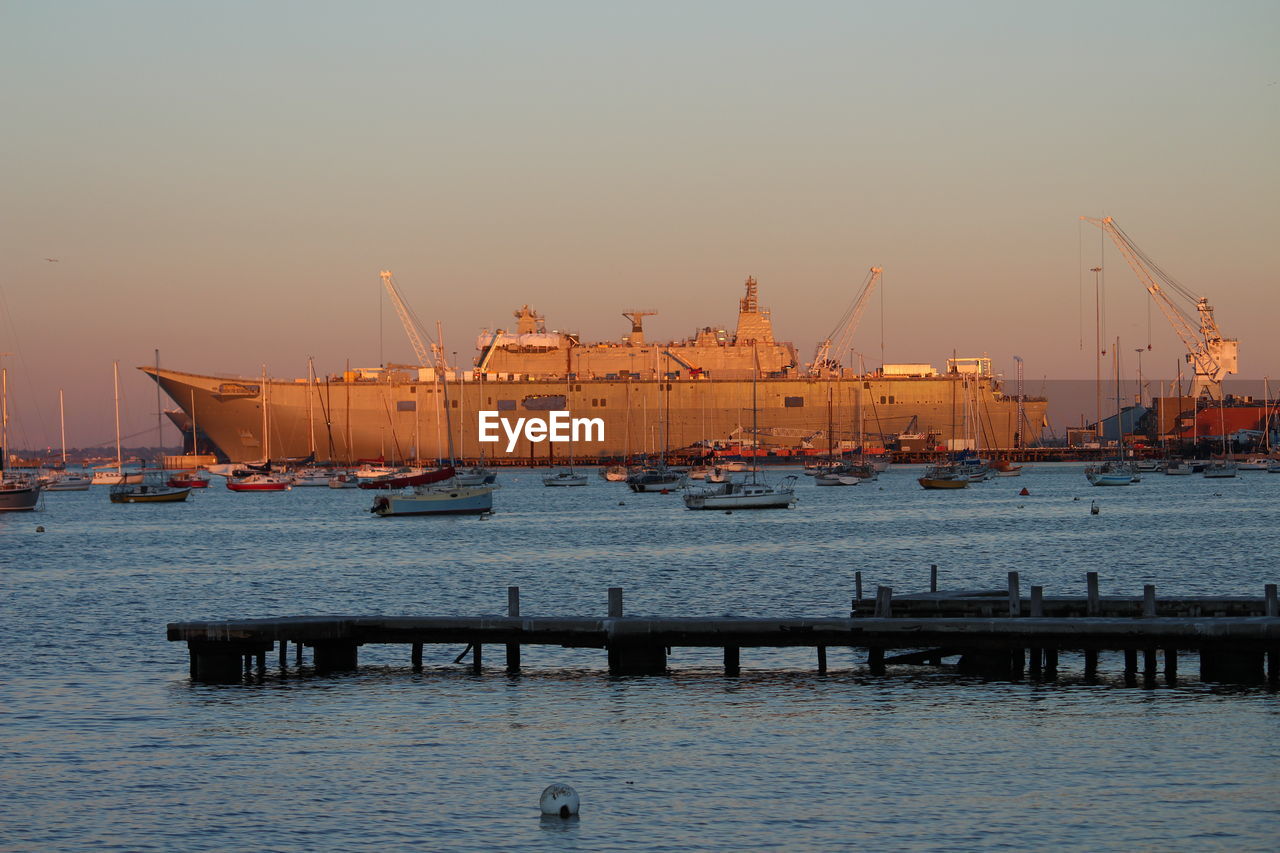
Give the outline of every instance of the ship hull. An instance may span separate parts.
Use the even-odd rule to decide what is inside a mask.
[[[221,377],[142,367],[185,412],[195,405],[202,433],[232,462],[262,460],[267,446],[273,458],[306,456],[314,446],[317,460],[448,458],[448,430],[452,427],[455,457],[549,464],[566,455],[566,445],[520,439],[511,447],[500,429],[498,442],[478,441],[478,412],[497,411],[500,419],[547,421],[552,411],[566,409],[575,418],[600,419],[604,439],[575,441],[574,454],[579,462],[662,452],[710,440],[738,440],[751,445],[753,382],[739,379],[578,379],[534,379],[449,382],[447,425],[441,382],[420,381],[407,372],[373,381],[337,376],[317,381]],[[826,448],[828,422],[835,441],[855,441],[860,413],[870,447],[908,430],[935,435],[938,443],[965,438],[985,450],[1017,447],[1018,403],[991,380],[942,375],[933,377],[812,379],[807,377],[761,378],[756,384],[760,447],[780,455],[804,452],[807,446]],[[1025,424],[1041,424],[1047,404],[1043,399],[1025,401]],[[262,434],[264,395],[266,400],[269,443]],[[975,412],[967,422],[960,413]]]

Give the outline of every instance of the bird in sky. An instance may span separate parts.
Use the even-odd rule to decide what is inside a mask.
[[[45,260],[48,262],[59,262],[59,259],[46,257]]]

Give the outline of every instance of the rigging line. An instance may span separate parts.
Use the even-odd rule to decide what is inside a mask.
[[[1078,283],[1078,312],[1079,334],[1079,350],[1083,351],[1084,318],[1083,311],[1083,303],[1084,299],[1083,292],[1083,238],[1083,220],[1077,220],[1078,249],[1077,253]]]

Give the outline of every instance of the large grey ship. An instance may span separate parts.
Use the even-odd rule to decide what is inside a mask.
[[[571,449],[580,462],[694,446],[758,449],[778,456],[899,443],[911,449],[972,447],[981,450],[1011,449],[1030,444],[1044,418],[1046,402],[1007,393],[988,358],[949,359],[941,370],[929,364],[886,364],[865,373],[831,358],[802,366],[792,343],[774,340],[770,312],[759,305],[757,281],[748,278],[734,329],[702,327],[686,340],[658,344],[645,338],[642,311],[626,312],[632,330],[619,341],[583,342],[573,334],[547,330],[545,320],[526,305],[515,312],[515,328],[481,332],[471,366],[388,365],[304,378],[230,377],[143,367],[229,461],[314,455],[321,460],[442,458],[447,455],[450,425],[456,457],[523,461],[562,457],[570,450],[563,444],[520,442],[508,452],[507,441],[479,442],[476,422],[481,411],[497,411],[502,418],[547,420],[556,410],[603,421],[603,441],[580,442]]]

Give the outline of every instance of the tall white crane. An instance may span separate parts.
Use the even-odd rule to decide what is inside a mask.
[[[441,354],[437,345],[432,341],[430,351],[426,346],[419,331],[422,326],[400,294],[394,282],[391,270],[382,270],[380,275],[391,300],[404,327],[407,336],[414,350],[419,366],[441,367]]]
[[[1136,245],[1109,216],[1101,219],[1081,216],[1081,219],[1098,227],[1111,238],[1173,328],[1187,350],[1186,361],[1192,365],[1194,376],[1192,390],[1193,396],[1207,395],[1214,399],[1222,399],[1222,382],[1226,375],[1238,373],[1238,340],[1224,338],[1219,330],[1207,299],[1196,295],[1165,272]],[[1193,306],[1198,315],[1193,316],[1170,297],[1169,290]]]
[[[882,268],[872,266],[854,300],[841,317],[831,334],[818,345],[809,372],[811,376],[820,376],[827,372],[839,371],[841,364],[838,358],[849,348],[863,312],[881,276]]]

